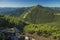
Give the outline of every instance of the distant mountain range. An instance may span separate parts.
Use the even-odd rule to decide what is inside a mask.
[[[17,17],[15,16],[20,17],[21,20],[27,21],[33,23],[43,23],[53,21],[54,17],[54,13],[60,13],[60,8],[54,7],[44,7],[40,5],[34,5],[36,6],[28,7],[16,8],[0,8],[0,14],[13,16]]]
[[[11,16],[19,16],[28,8],[22,7],[24,8],[18,8],[12,11],[7,12],[4,14],[7,14]]]
[[[18,8],[1,8],[0,6],[0,14],[7,15],[15,16],[19,16],[20,14],[24,12],[24,10],[28,9],[26,7]]]
[[[25,11],[31,7],[27,7],[15,8],[11,7],[10,9],[10,7],[6,7],[4,8],[0,7],[0,14],[8,15],[13,16],[20,16],[23,12],[24,14],[24,10]],[[60,13],[60,7],[45,7],[48,8],[53,9],[55,13],[58,12],[56,13]]]
[[[54,10],[55,13],[60,13],[60,7],[49,7]]]
[[[0,7],[0,12],[3,12],[12,11],[16,9],[18,8],[6,8],[8,7],[4,8]]]

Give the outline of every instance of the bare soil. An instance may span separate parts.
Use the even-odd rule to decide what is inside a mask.
[[[33,38],[36,40],[57,40],[51,37],[40,36],[35,34],[31,34],[27,33],[25,35],[31,38],[29,39],[31,40]]]

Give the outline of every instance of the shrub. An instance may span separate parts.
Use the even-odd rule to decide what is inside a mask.
[[[25,26],[24,31],[30,33],[35,33],[39,35],[47,36],[51,36],[55,38],[59,37],[60,35],[60,29],[56,26],[49,25],[45,24],[31,24],[27,26]]]

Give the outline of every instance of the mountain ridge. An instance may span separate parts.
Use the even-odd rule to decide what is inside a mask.
[[[40,23],[52,21],[54,14],[53,16],[53,12],[52,9],[43,7],[44,6],[38,5],[37,6],[33,6],[26,11],[25,10],[24,14],[21,15],[23,15],[22,18],[24,21],[28,21],[32,23]],[[52,18],[52,19],[51,20],[51,18]]]

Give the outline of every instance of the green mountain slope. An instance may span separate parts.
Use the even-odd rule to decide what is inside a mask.
[[[53,19],[54,18],[53,11],[52,9],[48,8],[38,5],[34,6],[33,6],[28,9],[24,12],[25,13],[21,15],[21,19],[24,19],[22,20],[27,21],[33,23],[40,23],[51,22]]]

